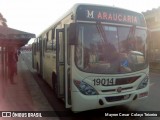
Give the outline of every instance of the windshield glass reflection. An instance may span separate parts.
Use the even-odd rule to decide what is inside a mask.
[[[77,67],[83,71],[87,72],[96,73],[108,73],[112,74],[117,73],[126,73],[141,70],[147,67],[146,45],[146,41],[147,35],[146,30],[137,28],[133,30],[132,27],[122,27],[112,26],[97,24],[81,24],[79,25],[78,36],[78,43],[76,46],[76,63]]]

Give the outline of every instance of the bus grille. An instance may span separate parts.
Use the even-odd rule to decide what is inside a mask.
[[[130,84],[134,82],[141,77],[139,76],[135,76],[135,77],[121,78],[117,78],[116,81],[116,85],[119,85]]]
[[[116,92],[117,89],[110,89],[108,90],[103,90],[100,92]],[[134,88],[132,87],[125,87],[127,88],[122,88],[122,91],[126,90],[130,90]]]
[[[125,95],[117,96],[109,97],[105,97],[106,101],[109,102],[113,102],[117,101],[126,100],[130,98],[130,93],[129,95]]]

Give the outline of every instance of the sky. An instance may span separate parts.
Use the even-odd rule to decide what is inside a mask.
[[[113,6],[122,8],[127,9],[138,12],[145,12],[148,10],[153,10],[151,9],[160,7],[160,0],[0,0],[0,13],[7,19],[7,23],[8,27],[16,29],[27,32],[33,33],[37,36],[44,30],[55,22],[63,15],[76,3],[88,3],[104,5]],[[32,38],[29,43],[33,43],[33,39]]]

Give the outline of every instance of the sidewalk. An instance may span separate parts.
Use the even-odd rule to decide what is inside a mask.
[[[22,56],[20,56],[17,65],[18,69],[18,73],[17,76],[14,77],[14,80],[16,84],[11,84],[7,77],[6,81],[0,79],[0,85],[1,83],[0,90],[0,111],[53,111],[48,102],[44,96],[35,80],[34,80],[32,75],[25,63],[25,62],[22,58]],[[52,118],[0,118],[0,120],[21,120],[25,119],[30,120],[58,120],[57,116]],[[0,76],[2,79],[2,72],[0,72]],[[0,67],[1,68],[2,64]]]

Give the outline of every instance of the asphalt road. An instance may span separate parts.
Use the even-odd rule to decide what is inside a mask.
[[[65,109],[64,107],[64,103],[60,100],[56,99],[51,88],[38,76],[36,72],[33,72],[31,65],[31,60],[32,60],[31,56],[31,52],[25,52],[27,53],[22,53],[22,54],[30,69],[33,75],[35,80],[36,80],[53,109],[55,110],[57,115],[59,116],[61,120],[75,120],[82,119],[82,116],[84,120],[92,119],[93,120],[116,120],[160,120],[160,117],[105,117],[105,113],[108,111],[114,112],[115,113],[119,113],[123,111],[133,112],[146,111],[152,111],[154,114],[154,111],[159,111],[160,113],[160,96],[159,91],[160,87],[160,72],[154,73],[150,72],[150,90],[149,97],[146,99],[141,100],[139,101],[135,101],[129,104],[125,105],[112,107],[96,110],[87,111],[80,113],[76,114],[76,115],[72,113],[69,109]],[[102,113],[102,116],[98,116],[94,115],[97,113]],[[104,113],[104,117],[103,115]]]

